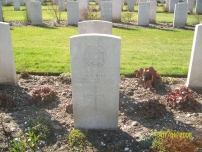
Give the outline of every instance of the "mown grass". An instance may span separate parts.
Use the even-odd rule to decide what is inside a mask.
[[[127,28],[113,28],[113,35],[120,36],[122,40],[121,57],[121,74],[131,75],[135,69],[143,68],[153,66],[161,75],[187,75],[193,39],[194,31],[189,30],[175,29],[167,30],[159,29],[137,28],[133,29]],[[79,30],[75,27],[56,27],[50,28],[33,26],[33,27],[12,28],[11,30],[15,60],[17,71],[20,72],[25,69],[30,72],[59,73],[66,72],[70,72],[70,49],[69,42],[70,36],[76,35]],[[3,7],[5,21],[22,21],[26,19],[25,6],[21,7],[21,11],[13,11],[13,6]],[[157,22],[173,23],[173,14],[164,12],[164,5],[158,5]],[[49,12],[48,6],[42,6],[43,14],[43,20],[53,20],[53,18]],[[192,15],[188,14],[187,24],[194,24],[198,21],[196,15]],[[62,20],[67,20],[67,14],[64,10],[62,13]],[[137,12],[133,12],[133,21],[137,21]],[[135,6],[135,10],[137,10],[138,6]]]
[[[113,28],[113,35],[120,36],[122,40],[121,53],[121,74],[130,75],[134,73],[132,72],[136,69],[152,66],[161,74],[170,75],[186,75],[188,71],[189,62],[194,32],[189,30],[163,30],[157,29],[135,28],[136,29]],[[56,27],[52,28],[34,27],[24,27],[22,28],[12,28],[11,32],[12,36],[13,46],[14,51],[17,70],[19,72],[25,68],[31,72],[44,72],[55,73],[70,72],[70,49],[69,42],[70,36],[78,34],[78,29],[75,27]]]

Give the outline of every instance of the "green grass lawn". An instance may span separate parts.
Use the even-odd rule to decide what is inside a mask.
[[[194,33],[195,31],[178,29],[165,30],[161,29],[137,28],[134,29],[130,28],[113,28],[113,35],[120,36],[122,40],[121,55],[121,74],[131,75],[135,69],[144,68],[152,66],[162,75],[187,75],[189,64]],[[25,69],[30,72],[55,73],[70,72],[70,48],[69,44],[70,36],[76,35],[78,32],[78,27],[57,27],[51,28],[32,26],[34,27],[28,27],[12,28],[11,30],[14,54],[17,72],[20,72]],[[25,6],[21,7],[21,11],[13,11],[13,6],[3,6],[3,12],[5,21],[23,21],[26,19]],[[163,4],[157,7],[158,12],[156,18],[157,22],[173,23],[173,14],[163,12],[164,8]],[[43,20],[53,20],[53,18],[49,12],[48,6],[42,6],[43,14]],[[194,24],[198,21],[196,15],[188,14],[187,24]],[[67,20],[67,14],[64,10],[62,13],[62,20]],[[137,12],[133,12],[133,20],[137,22]],[[135,6],[135,10],[137,10],[138,6]],[[126,9],[124,5],[123,10]],[[122,14],[126,13],[125,10]]]
[[[121,74],[131,75],[135,69],[143,68],[147,67],[152,66],[161,74],[166,75],[187,75],[188,69],[194,32],[189,30],[167,30],[153,29],[139,28],[133,29],[113,28],[113,35],[120,36],[122,40],[121,55]],[[75,27],[57,27],[53,28],[33,27],[24,27],[22,28],[12,28],[11,32],[16,65],[18,73],[24,69],[25,69],[31,72],[51,72],[55,73],[70,72],[70,48],[69,44],[70,36],[78,34],[78,29]]]

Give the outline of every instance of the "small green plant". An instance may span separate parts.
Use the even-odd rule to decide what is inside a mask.
[[[76,129],[73,130],[72,129],[67,137],[68,140],[71,148],[79,147],[83,147],[85,144],[86,136],[86,132]]]
[[[38,139],[38,138],[34,133],[33,131],[29,130],[28,132],[28,136],[29,136],[27,141],[29,146],[32,148],[34,148],[36,146]]]
[[[140,142],[140,147],[143,149],[147,149],[151,146],[154,139],[154,138],[151,134],[145,133],[147,134],[144,134],[143,138]]]
[[[35,120],[30,120],[28,124],[28,125],[36,136],[35,138],[34,135],[31,133],[30,132],[31,139],[34,139],[30,141],[32,141],[33,142],[29,143],[33,145],[38,138],[40,139],[44,139],[44,140],[48,138],[49,136],[50,138],[52,128],[51,121],[50,119],[42,117],[43,118],[39,118]]]
[[[23,152],[27,151],[29,147],[33,149],[34,149],[37,143],[38,139],[34,133],[33,131],[28,131],[28,133],[26,133],[26,136],[23,136],[19,138],[16,138],[13,142],[13,147],[11,147],[10,146],[9,151],[14,152]]]
[[[57,92],[53,90],[47,86],[43,86],[43,87],[35,89],[32,91],[31,100],[35,103],[33,104],[40,105],[44,105],[44,104],[56,101],[57,97],[58,99]]]
[[[159,152],[167,152],[162,142],[163,139],[158,137],[155,137],[152,143],[152,144],[151,148],[158,151]]]
[[[66,84],[70,84],[71,82],[71,74],[69,73],[63,73],[59,75],[59,79],[62,83]]]
[[[12,152],[25,152],[27,150],[25,141],[19,141],[21,140],[17,141],[19,140],[14,140],[13,143],[14,143],[14,147],[9,148],[9,151]]]
[[[176,79],[172,77],[162,77],[162,82],[166,84],[169,84],[177,82],[176,81]]]
[[[9,95],[5,94],[0,94],[0,107],[7,108],[11,108],[15,107],[15,102]]]
[[[30,76],[27,70],[23,70],[22,72],[21,70],[20,77],[21,78],[25,79],[30,77]]]

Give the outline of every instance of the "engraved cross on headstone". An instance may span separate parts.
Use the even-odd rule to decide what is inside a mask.
[[[93,97],[94,99],[93,98],[94,102],[94,110],[97,110],[97,106],[98,98],[101,98],[102,97],[103,99],[104,95],[103,94],[99,94],[101,95],[97,94],[97,86],[94,86],[93,93],[94,94],[87,94],[87,97]]]

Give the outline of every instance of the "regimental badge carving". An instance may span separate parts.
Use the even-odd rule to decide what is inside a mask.
[[[84,59],[86,64],[92,67],[100,67],[104,65],[106,63],[107,59],[107,53],[103,47],[99,46],[90,46],[85,50],[84,55]]]

